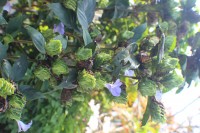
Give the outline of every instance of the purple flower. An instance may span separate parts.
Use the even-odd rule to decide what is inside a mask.
[[[132,70],[125,70],[124,75],[125,76],[132,77],[134,75],[134,71]]]
[[[156,101],[161,102],[162,98],[162,92],[159,90],[157,90],[155,95]]]
[[[6,4],[6,5],[3,6],[3,10],[8,11],[6,12],[10,13],[12,9],[12,5],[8,0]]]
[[[108,84],[110,83],[105,84],[105,87],[108,88],[108,89],[111,93],[113,96],[120,96],[121,90],[120,85],[121,87],[122,83],[118,78],[114,84]]]
[[[59,25],[54,24],[54,28],[53,31],[56,32],[57,32],[62,35],[65,33],[64,28],[64,24],[62,22],[58,24]]]
[[[18,132],[22,132],[21,131],[25,132],[31,127],[32,123],[32,120],[30,123],[26,124],[19,120],[17,120],[18,128]]]

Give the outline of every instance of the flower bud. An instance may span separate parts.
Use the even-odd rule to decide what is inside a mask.
[[[96,84],[96,80],[95,77],[84,70],[83,71],[79,73],[78,78],[78,82],[80,89],[82,89],[84,91],[88,91],[94,88],[95,88]]]
[[[70,71],[69,70],[65,62],[62,60],[57,59],[53,64],[52,69],[53,73],[57,75],[66,74]]]
[[[6,116],[11,119],[18,120],[20,120],[22,111],[22,108],[16,108],[10,107],[6,112]]]
[[[145,78],[144,78],[139,82],[138,87],[138,88],[140,92],[143,96],[154,96],[156,93],[157,84],[153,81],[149,79]]]
[[[97,54],[97,57],[96,55],[94,66],[97,67],[98,67],[104,64],[105,63],[109,62],[111,59],[111,55],[106,53],[102,53],[104,52]]]
[[[165,110],[163,104],[154,100],[152,100],[150,104],[150,112],[152,120],[159,123],[162,123],[166,121],[165,112]]]
[[[95,88],[99,90],[103,89],[105,86],[106,82],[104,78],[103,77],[100,72],[96,72],[95,75],[96,80],[96,84]]]
[[[0,78],[0,96],[4,98],[6,98],[7,95],[11,95],[14,94],[15,89],[16,89],[13,84],[10,83],[3,78]]]
[[[57,80],[53,77],[51,77],[49,81],[49,85],[52,87],[58,86],[57,85]]]
[[[51,56],[58,55],[62,52],[62,44],[60,40],[49,40],[51,41],[47,44],[46,45],[45,47],[47,54]]]
[[[65,7],[74,11],[76,11],[77,4],[77,0],[64,0],[64,3],[63,4]]]
[[[5,112],[8,106],[8,102],[6,98],[0,97],[0,113],[3,112]]]
[[[78,61],[82,60],[86,60],[92,57],[92,49],[86,48],[81,48],[77,51],[76,56],[76,57]]]
[[[13,94],[15,95],[12,95],[9,101],[9,106],[13,107],[14,108],[23,108],[24,107],[26,102],[26,98],[22,95],[18,94]]]
[[[48,68],[44,67],[41,67],[40,65],[40,67],[36,69],[34,73],[37,78],[43,81],[46,80],[48,80],[50,77],[50,72]]]

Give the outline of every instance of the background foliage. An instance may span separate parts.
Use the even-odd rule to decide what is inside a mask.
[[[91,113],[88,103],[92,98],[101,104],[101,112],[109,109],[111,102],[123,103],[132,106],[138,95],[144,96],[148,101],[144,115],[142,121],[142,125],[145,125],[150,118],[156,122],[165,122],[165,111],[162,103],[155,97],[157,91],[165,93],[176,87],[178,93],[181,91],[186,83],[190,84],[192,80],[198,81],[200,74],[200,49],[199,32],[195,30],[200,19],[198,12],[195,8],[195,4],[196,0],[184,0],[178,3],[171,0],[149,0],[145,1],[141,0],[135,0],[133,5],[127,0],[101,0],[97,1],[93,0],[18,0],[18,2],[14,2],[3,0],[0,3],[0,36],[1,40],[0,45],[0,58],[1,66],[0,72],[2,81],[0,91],[1,113],[0,117],[1,121],[1,129],[5,132],[16,132],[17,128],[12,119],[22,119],[25,121],[33,120],[33,124],[28,132],[52,132],[56,133],[65,132],[84,132]],[[120,87],[121,92],[119,97],[113,96],[109,89],[105,87],[105,83],[114,83],[118,78],[123,83]],[[131,75],[123,74],[128,70],[135,71]],[[6,3],[11,3],[11,9],[5,9]],[[18,104],[12,104],[13,97],[18,97],[19,101],[13,100]],[[12,94],[7,92],[14,86]],[[22,100],[26,96],[26,106]],[[188,48],[190,48],[190,55],[188,55]]]

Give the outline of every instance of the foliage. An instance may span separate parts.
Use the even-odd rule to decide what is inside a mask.
[[[23,114],[22,119],[33,119],[33,125],[29,132],[53,132],[71,132],[83,132],[90,115],[88,101],[93,98],[102,103],[102,108],[107,109],[111,101],[132,105],[137,97],[140,93],[148,99],[148,102],[142,125],[146,124],[149,118],[157,122],[165,122],[165,111],[163,105],[155,97],[156,91],[161,91],[165,93],[177,86],[179,92],[182,90],[186,82],[190,84],[193,79],[198,80],[200,73],[200,63],[199,32],[195,33],[194,30],[196,23],[200,21],[200,15],[193,9],[195,1],[184,0],[179,3],[169,0],[150,0],[146,1],[140,0],[135,0],[135,4],[131,5],[128,0],[98,0],[100,1],[91,0],[19,0],[15,3],[4,0],[0,2],[0,25],[1,31],[0,36],[1,40],[0,45],[0,60],[1,64],[0,69],[0,95],[1,107],[0,107],[2,123],[8,126],[3,130],[15,132],[16,128],[8,118],[17,120],[21,119],[21,113]],[[122,80],[123,84],[117,87],[120,91],[121,95],[117,97],[113,96],[105,86],[108,83],[112,83],[118,79]],[[129,76],[123,75],[126,70],[133,70],[135,75]],[[192,56],[188,56],[186,51],[189,46],[191,47]],[[96,14],[98,14],[103,11],[101,18],[96,18]],[[7,7],[6,2],[13,6]],[[181,10],[176,10],[177,5]],[[26,96],[26,105],[24,108],[25,100]],[[9,113],[13,115],[5,115]],[[113,86],[110,88],[117,88]]]

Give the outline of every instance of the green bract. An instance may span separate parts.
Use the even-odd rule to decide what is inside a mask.
[[[97,55],[95,59],[94,66],[97,67],[98,67],[104,64],[105,63],[109,62],[111,59],[112,58],[111,55],[103,52],[102,52],[98,54]]]
[[[83,71],[79,73],[78,78],[78,84],[81,90],[82,88],[83,91],[87,91],[85,92],[92,90],[90,89],[94,89],[96,85],[96,81],[95,77],[87,72],[88,71],[83,70]]]
[[[157,86],[156,82],[153,81],[147,78],[143,78],[139,83],[138,85],[138,89],[143,96],[154,96],[156,94],[156,90]]]
[[[96,84],[95,88],[101,90],[99,89],[103,89],[105,86],[106,82],[102,75],[100,74],[102,73],[97,72],[96,74],[95,72]]]
[[[9,83],[8,81],[3,78],[0,78],[0,96],[4,97],[4,99],[7,95],[11,95],[15,93],[14,92],[16,89],[13,84]]]
[[[174,71],[170,73],[161,80],[160,82],[164,87],[163,91],[164,93],[167,92],[176,87],[178,87],[182,84],[184,80],[182,76],[183,75],[178,75],[176,71]]]
[[[43,81],[46,80],[48,80],[50,77],[50,72],[48,68],[40,66],[40,67],[36,69],[34,73],[37,78]]]
[[[162,123],[166,121],[165,112],[163,105],[161,103],[157,103],[153,101],[151,101],[150,106],[150,112],[152,120],[159,123]]]
[[[159,73],[163,76],[162,74],[168,72],[169,72],[175,69],[179,61],[177,58],[173,58],[169,56],[166,56],[158,66],[157,74],[158,73]]]
[[[62,52],[62,44],[60,40],[50,40],[50,42],[45,45],[45,47],[47,54],[51,56],[58,55]]]
[[[92,49],[86,48],[81,48],[77,51],[76,56],[76,57],[78,61],[82,60],[86,60],[92,57]]]
[[[11,119],[18,120],[20,120],[21,116],[22,110],[21,108],[16,108],[10,107],[6,112],[7,117]]]
[[[66,64],[63,60],[58,59],[53,63],[52,68],[53,73],[57,75],[66,74],[69,72],[68,68]]]
[[[26,102],[26,98],[24,96],[17,94],[13,95],[12,95],[9,101],[9,106],[13,108],[23,108],[24,107]]]

